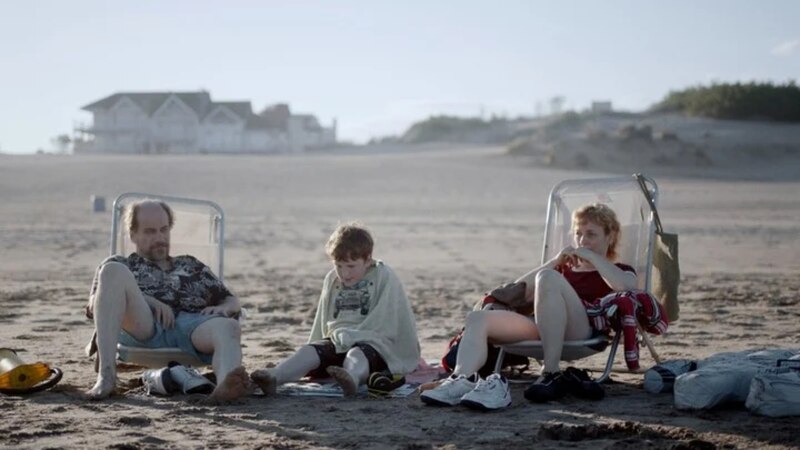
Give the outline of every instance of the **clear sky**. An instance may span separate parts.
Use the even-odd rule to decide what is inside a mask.
[[[50,1],[9,1],[0,3],[0,152],[25,153],[51,148],[50,137],[72,131],[74,121],[90,122],[92,116],[79,107],[119,91],[209,90],[214,100],[251,100],[257,112],[273,102],[288,102],[294,112],[316,114],[325,125],[338,118],[340,138],[361,142],[371,137],[402,133],[409,124],[432,114],[475,116],[481,114],[534,115],[537,101],[545,105],[552,96],[564,95],[567,107],[583,109],[593,100],[611,100],[618,109],[641,110],[662,98],[669,90],[714,81],[800,81],[800,1],[703,0],[491,1],[346,1],[267,1],[56,0]]]

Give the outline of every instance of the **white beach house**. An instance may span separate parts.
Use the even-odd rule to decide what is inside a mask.
[[[138,92],[116,93],[81,108],[93,114],[93,124],[75,126],[74,153],[277,153],[300,152],[313,148],[330,146],[336,144],[336,124],[329,128],[322,127],[316,117],[309,115],[292,115],[287,104],[272,105],[256,115],[249,101],[223,102],[212,101],[209,93],[205,91],[191,92]]]

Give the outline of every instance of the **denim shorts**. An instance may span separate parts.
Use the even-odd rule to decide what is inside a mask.
[[[152,337],[143,341],[138,340],[123,330],[120,332],[119,343],[126,346],[142,348],[162,348],[179,347],[183,352],[195,356],[206,364],[211,364],[213,355],[199,352],[193,345],[191,341],[191,335],[198,326],[207,321],[224,315],[203,315],[199,313],[195,313],[179,312],[176,316],[174,326],[170,329],[165,329],[159,321],[155,320],[154,326],[155,331]]]

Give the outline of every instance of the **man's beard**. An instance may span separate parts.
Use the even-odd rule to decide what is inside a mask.
[[[166,260],[169,255],[169,244],[159,244],[151,247],[143,256],[147,259],[154,261],[159,261]]]

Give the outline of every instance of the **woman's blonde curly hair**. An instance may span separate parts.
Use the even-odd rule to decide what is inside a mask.
[[[609,260],[614,261],[617,257],[616,247],[620,240],[621,234],[621,227],[615,212],[611,208],[604,204],[600,203],[594,203],[582,207],[573,212],[572,219],[573,232],[579,225],[589,222],[595,223],[603,228],[606,235],[610,237],[609,244],[606,256]]]

